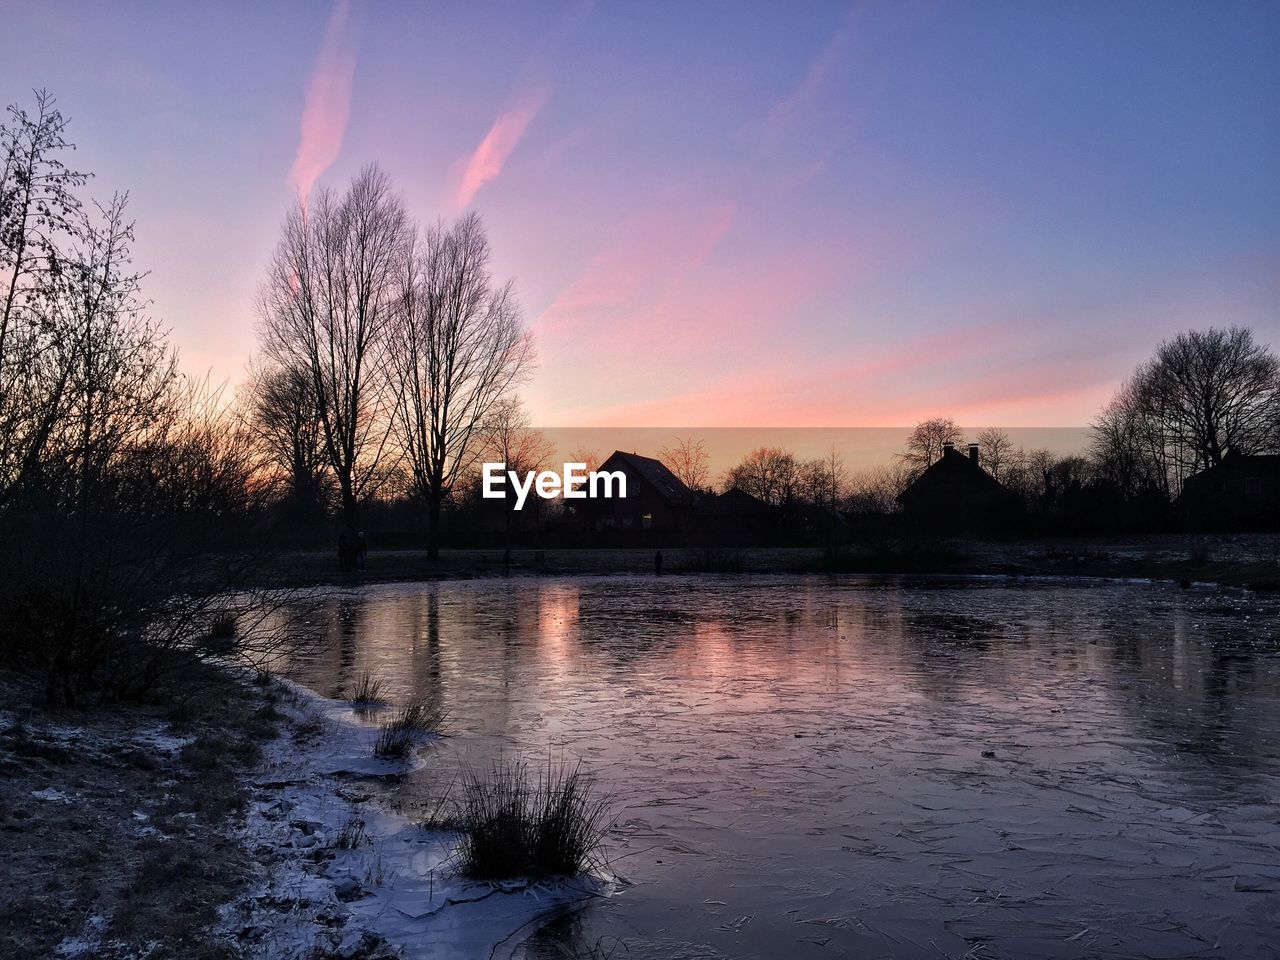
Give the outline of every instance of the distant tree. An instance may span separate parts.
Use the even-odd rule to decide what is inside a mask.
[[[833,445],[824,457],[804,461],[798,465],[797,492],[799,498],[815,506],[828,510],[835,509],[843,499],[847,474],[843,457]]]
[[[1141,366],[1134,378],[1133,399],[1147,415],[1162,425],[1166,446],[1182,475],[1218,465],[1228,453],[1252,454],[1280,450],[1280,360],[1245,327],[1186,332],[1160,344],[1153,359]]]
[[[326,482],[326,460],[322,424],[309,371],[296,367],[260,367],[251,371],[247,387],[248,423],[253,437],[269,465],[287,480],[290,501],[303,512],[315,512],[323,506]]]
[[[580,445],[569,452],[565,462],[572,463],[583,463],[588,471],[596,470],[604,460],[598,450]]]
[[[1041,448],[1019,453],[1016,459],[1016,467],[1007,471],[1003,482],[1020,495],[1027,504],[1042,513],[1047,513],[1051,505],[1053,490],[1053,469],[1057,459],[1051,451]]]
[[[520,399],[514,395],[507,395],[495,403],[479,427],[479,445],[482,459],[488,462],[504,463],[507,469],[522,473],[547,469],[555,456],[555,447],[542,432],[533,428],[529,417]]]
[[[723,485],[726,490],[736,488],[751,494],[772,505],[785,505],[791,503],[795,496],[799,477],[798,464],[794,455],[782,448],[762,447],[754,450],[725,474]]]
[[[374,165],[361,170],[341,197],[326,189],[314,191],[289,212],[260,298],[261,338],[266,355],[281,368],[306,372],[310,379],[328,465],[337,483],[345,531],[353,536],[358,532],[358,506],[380,478],[379,465],[385,451],[390,425],[387,408],[390,396],[386,372],[388,335],[398,307],[399,277],[407,235],[407,215],[386,174]]]
[[[1099,479],[1111,485],[1122,501],[1131,501],[1142,496],[1153,494],[1166,500],[1171,497],[1175,471],[1162,422],[1141,398],[1138,385],[1131,380],[1125,383],[1114,397],[1102,410],[1092,426],[1090,452]]]
[[[422,241],[402,249],[398,308],[392,337],[391,365],[398,387],[394,421],[416,493],[427,501],[429,512],[429,557],[438,557],[441,506],[460,476],[476,462],[480,427],[514,386],[525,377],[533,361],[532,341],[524,326],[511,282],[496,283],[490,268],[490,246],[481,219],[472,212],[450,226],[438,224],[427,231]]]
[[[659,451],[659,459],[691,490],[703,490],[708,486],[709,476],[710,458],[702,440],[695,440],[691,437],[677,438],[675,445],[662,447]]]
[[[998,481],[1003,481],[1016,462],[1017,452],[1008,434],[999,428],[988,428],[978,433],[977,438],[980,465]]]
[[[919,422],[908,437],[902,460],[910,465],[918,474],[941,458],[946,444],[960,442],[963,436],[961,430],[952,418],[934,418]]]
[[[846,507],[850,512],[860,514],[887,514],[897,512],[899,508],[896,498],[911,480],[911,469],[904,463],[899,462],[891,465],[879,466],[853,473],[847,481]]]
[[[495,403],[479,427],[481,456],[484,461],[504,463],[507,470],[523,474],[548,469],[555,455],[555,448],[542,432],[533,428],[527,413],[518,397],[509,395]],[[505,536],[509,547],[515,501],[509,485],[504,487],[506,494]],[[534,497],[524,505],[530,515],[540,514],[546,503],[539,497]]]

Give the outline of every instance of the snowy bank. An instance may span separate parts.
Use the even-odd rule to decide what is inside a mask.
[[[376,805],[372,780],[401,776],[425,762],[415,752],[407,762],[374,757],[378,729],[359,723],[355,709],[348,703],[326,699],[300,686],[279,681],[288,689],[280,708],[292,732],[268,745],[246,814],[245,843],[264,869],[260,884],[225,910],[224,931],[250,956],[265,958],[315,957],[374,958],[395,956],[439,960],[484,960],[509,957],[545,921],[606,893],[609,885],[600,878],[491,884],[469,881],[454,870],[455,833],[425,829]]]

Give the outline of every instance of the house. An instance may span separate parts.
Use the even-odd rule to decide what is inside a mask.
[[[1201,528],[1280,530],[1280,455],[1244,455],[1231,451],[1221,463],[1185,479],[1177,504],[1188,523]]]
[[[621,471],[626,477],[626,498],[591,498],[576,504],[576,511],[596,529],[669,531],[680,528],[695,499],[694,493],[659,460],[616,450],[596,469],[601,472]]]
[[[979,465],[979,445],[969,444],[967,457],[948,442],[944,447],[942,457],[927,468],[896,497],[909,523],[940,532],[977,532],[1008,527],[1015,521],[1022,506],[1020,498],[1001,484]]]
[[[699,526],[705,537],[716,544],[740,546],[772,543],[778,536],[779,510],[760,498],[737,487],[733,487],[718,495],[705,497],[697,508]]]

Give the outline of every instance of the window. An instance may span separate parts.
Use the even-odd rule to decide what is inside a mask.
[[[641,516],[641,524],[643,529],[649,529],[652,527],[653,517],[652,513],[646,513]]]

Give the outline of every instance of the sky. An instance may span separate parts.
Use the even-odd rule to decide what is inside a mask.
[[[562,427],[898,427],[932,415],[1006,428],[1086,425],[1122,379],[1165,338],[1188,328],[1241,323],[1280,349],[1280,2],[805,2],[488,3],[306,2],[174,4],[0,2],[0,21],[11,38],[0,62],[0,100],[30,102],[31,88],[56,94],[96,196],[128,190],[152,311],[170,327],[185,370],[235,385],[256,345],[256,294],[289,204],[317,184],[340,187],[367,162],[381,163],[423,225],[473,209],[486,219],[499,276],[513,277],[540,359],[523,393],[535,424]]]

